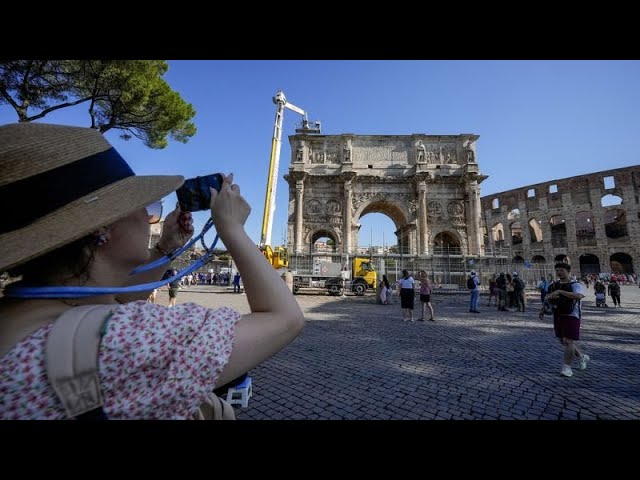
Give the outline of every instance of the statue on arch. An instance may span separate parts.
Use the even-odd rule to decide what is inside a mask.
[[[419,140],[416,145],[416,155],[417,163],[423,163],[425,162],[426,154],[426,148],[422,140]]]

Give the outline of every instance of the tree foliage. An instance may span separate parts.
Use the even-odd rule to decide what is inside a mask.
[[[140,138],[148,147],[159,149],[166,147],[168,138],[185,143],[196,133],[196,127],[191,121],[195,114],[195,109],[170,87],[162,77],[168,70],[167,62],[160,60],[19,60],[15,61],[0,61],[0,104],[10,105],[16,111],[19,122],[30,122],[44,117],[53,111],[86,103],[91,127],[98,129],[103,133],[112,129],[121,130],[123,139]]]

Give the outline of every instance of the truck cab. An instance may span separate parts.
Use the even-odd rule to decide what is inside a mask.
[[[357,257],[353,259],[352,266],[352,274],[351,291],[357,295],[363,295],[368,288],[371,288],[375,290],[377,283],[377,273],[371,259],[365,258]]]
[[[325,282],[329,295],[337,295],[342,292],[343,278],[346,280],[350,273],[351,281],[346,283],[347,287],[355,294],[359,296],[364,295],[368,288],[376,289],[377,282],[377,273],[371,259],[360,257],[355,257],[351,263],[351,272],[341,272],[348,275],[342,277],[335,277],[330,279]]]
[[[263,254],[270,264],[276,269],[287,268],[289,263],[288,251],[287,251],[286,247],[277,246],[272,249],[269,245],[265,245],[261,250]]]

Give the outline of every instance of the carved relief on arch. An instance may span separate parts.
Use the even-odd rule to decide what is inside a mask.
[[[460,217],[464,215],[464,206],[462,202],[458,201],[453,201],[448,203],[447,208],[447,212],[450,217]]]
[[[303,240],[304,242],[308,242],[309,234],[311,229],[309,225],[304,225],[303,228]]]
[[[439,201],[432,200],[427,203],[427,211],[429,216],[436,217],[441,217],[444,211],[442,205]]]
[[[407,193],[399,193],[386,198],[391,200],[395,199],[402,204],[406,206],[407,211],[412,215],[415,215],[417,208],[417,200],[415,194]]]
[[[327,215],[338,215],[342,212],[342,207],[340,202],[334,199],[331,199],[326,202],[325,209],[325,211]]]
[[[372,200],[379,194],[382,200],[382,196],[380,194],[371,192],[354,192],[352,198],[352,207],[354,214],[358,210],[361,205],[366,202],[370,202]]]
[[[323,211],[323,207],[321,203],[317,200],[313,199],[307,202],[305,210],[308,215],[317,215],[322,213]]]

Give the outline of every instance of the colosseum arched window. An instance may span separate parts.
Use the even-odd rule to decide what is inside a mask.
[[[606,207],[623,204],[623,200],[621,196],[610,194],[608,194],[601,197],[601,206]]]
[[[511,221],[512,220],[516,220],[520,218],[520,210],[517,208],[513,208],[508,214],[507,219]]]
[[[590,212],[584,211],[582,212],[578,212],[575,219],[576,237],[578,246],[597,246],[596,238],[596,234],[592,216]]]
[[[600,264],[599,259],[596,255],[592,254],[584,254],[579,257],[580,271],[581,275],[597,274],[600,273]]]
[[[560,247],[567,247],[567,240],[566,227],[565,220],[563,215],[556,215],[551,217],[550,221],[551,235],[552,246],[557,248]]]
[[[634,273],[633,262],[631,257],[629,254],[621,252],[616,252],[610,256],[610,263],[611,273],[620,273],[629,274]]]
[[[628,231],[627,227],[626,214],[624,210],[617,208],[606,209],[603,219],[606,236],[612,239],[622,238],[628,236]]]
[[[501,222],[495,224],[492,228],[492,236],[493,240],[497,247],[498,246],[502,246],[504,243],[504,228]]]
[[[543,242],[543,235],[542,228],[540,220],[533,218],[535,219],[530,219],[528,223],[531,243]]]
[[[520,222],[513,222],[510,226],[511,233],[512,245],[522,244],[522,230]]]

